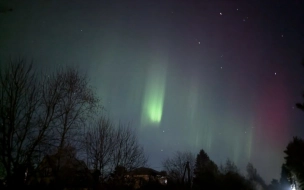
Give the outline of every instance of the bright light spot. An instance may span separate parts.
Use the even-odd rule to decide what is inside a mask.
[[[200,44],[200,42],[197,43]]]
[[[223,69],[223,67],[220,68]]]
[[[238,11],[240,9],[235,9]]]
[[[280,36],[283,37],[283,34]]]
[[[163,132],[165,132],[164,129]]]
[[[163,151],[163,149],[160,150]]]
[[[296,188],[294,184],[291,185],[291,190],[296,190]]]
[[[222,15],[222,13],[219,14]]]
[[[277,74],[275,71],[275,76]]]

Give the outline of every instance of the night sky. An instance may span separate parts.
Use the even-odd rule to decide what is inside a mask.
[[[90,78],[90,83],[95,89],[107,112],[113,120],[128,123],[137,128],[139,139],[149,157],[149,164],[153,169],[162,170],[161,161],[170,156],[176,151],[192,151],[195,155],[203,148],[218,165],[229,158],[236,163],[243,173],[248,162],[252,162],[267,183],[273,178],[279,178],[284,156],[283,151],[295,135],[304,138],[304,113],[295,107],[295,103],[302,101],[301,93],[304,89],[304,68],[301,64],[304,54],[304,1],[298,0],[274,1],[254,0],[250,1],[240,0],[73,0],[0,0],[0,64],[6,64],[9,58],[26,57],[28,61],[33,60],[40,70],[47,72],[65,65],[74,65]]]

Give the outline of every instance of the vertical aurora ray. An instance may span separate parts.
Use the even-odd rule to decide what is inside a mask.
[[[196,82],[196,80],[192,79],[189,90],[187,102],[188,112],[186,112],[190,115],[188,117],[190,120],[190,125],[192,126],[193,123],[195,118],[195,113],[197,113],[198,97],[198,90]]]
[[[254,117],[252,117],[248,123],[250,123],[249,128],[247,132],[247,136],[246,137],[247,141],[246,144],[246,148],[245,153],[246,151],[247,160],[251,160],[251,155],[253,146],[252,141],[253,141],[255,124]]]
[[[198,134],[196,129],[195,140],[195,148],[197,149],[199,146],[199,134]]]
[[[247,155],[247,160],[250,160],[251,157],[252,145],[253,129],[254,128],[251,128],[248,135],[247,145],[246,149]]]
[[[214,128],[210,127],[209,126],[208,131],[206,134],[208,134],[206,139],[206,143],[208,151],[210,151],[212,149],[213,135],[213,129]]]
[[[221,146],[224,150],[223,156],[230,159],[235,163],[238,165],[238,164],[242,164],[242,162],[247,159],[243,159],[246,158],[250,156],[251,148],[251,133],[250,128],[248,129],[245,124],[247,120],[245,119],[240,118],[236,112],[232,111],[230,112],[223,112],[222,117],[221,115],[222,121],[219,125],[219,123],[216,123],[220,126],[217,128],[217,133],[221,139],[221,143],[217,143],[217,147]],[[214,140],[219,139],[217,136]]]
[[[202,143],[204,144],[202,144],[207,151],[211,151],[212,149],[213,140],[214,140],[213,138],[214,128],[213,128],[215,125],[213,118],[215,118],[211,115],[209,115],[208,118],[211,118],[210,121],[208,121],[204,126],[200,126],[202,127]]]
[[[187,99],[186,104],[187,108],[186,110],[188,124],[184,125],[187,129],[185,130],[190,131],[190,136],[196,138],[189,138],[191,142],[191,144],[193,143],[196,149],[197,147],[198,149],[199,139],[199,127],[200,127],[197,121],[198,120],[197,115],[198,111],[197,109],[199,105],[198,106],[199,101],[198,82],[194,74],[194,76],[190,78],[188,90]]]
[[[142,110],[142,114],[141,123],[144,126],[151,125],[155,126],[159,126],[160,123],[162,119],[164,100],[165,96],[166,72],[166,67],[163,63],[154,62],[149,68],[146,82],[146,86],[144,94]]]
[[[240,143],[239,138],[234,138],[234,142],[233,145],[234,143],[233,150],[233,159],[234,163],[238,163],[239,162],[240,152]]]

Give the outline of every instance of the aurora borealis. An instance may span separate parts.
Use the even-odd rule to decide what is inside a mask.
[[[141,126],[145,126],[148,123],[152,123],[157,125],[161,122],[163,109],[164,100],[165,94],[166,74],[166,70],[163,65],[167,64],[165,63],[152,62],[152,64],[150,68],[148,68],[147,82],[145,86],[146,90],[145,91],[143,102],[142,117],[142,121]]]
[[[40,70],[47,71],[65,65],[75,65],[88,76],[92,85],[101,99],[107,113],[114,121],[130,122],[138,131],[139,139],[149,157],[149,164],[153,169],[161,170],[161,161],[177,151],[189,150],[197,154],[202,147],[217,164],[222,164],[228,157],[236,163],[242,172],[247,163],[251,161],[268,184],[272,178],[279,178],[281,166],[284,158],[283,151],[294,135],[304,136],[303,124],[304,120],[303,113],[295,107],[295,103],[302,101],[301,93],[304,89],[304,68],[300,64],[303,57],[304,41],[304,3],[300,1],[231,1],[215,0],[209,1],[191,0],[187,1],[177,0],[120,0],[106,1],[82,0],[68,1],[46,0],[42,1],[0,0],[1,11],[11,7],[14,11],[0,12],[0,63],[5,64],[9,57],[24,56],[38,65]]]

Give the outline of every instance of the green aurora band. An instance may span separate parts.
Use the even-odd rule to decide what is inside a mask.
[[[142,126],[152,125],[154,126],[158,126],[161,121],[163,112],[163,108],[165,95],[166,79],[166,67],[160,64],[154,64],[149,68],[146,83],[146,87],[143,100],[142,115]]]

